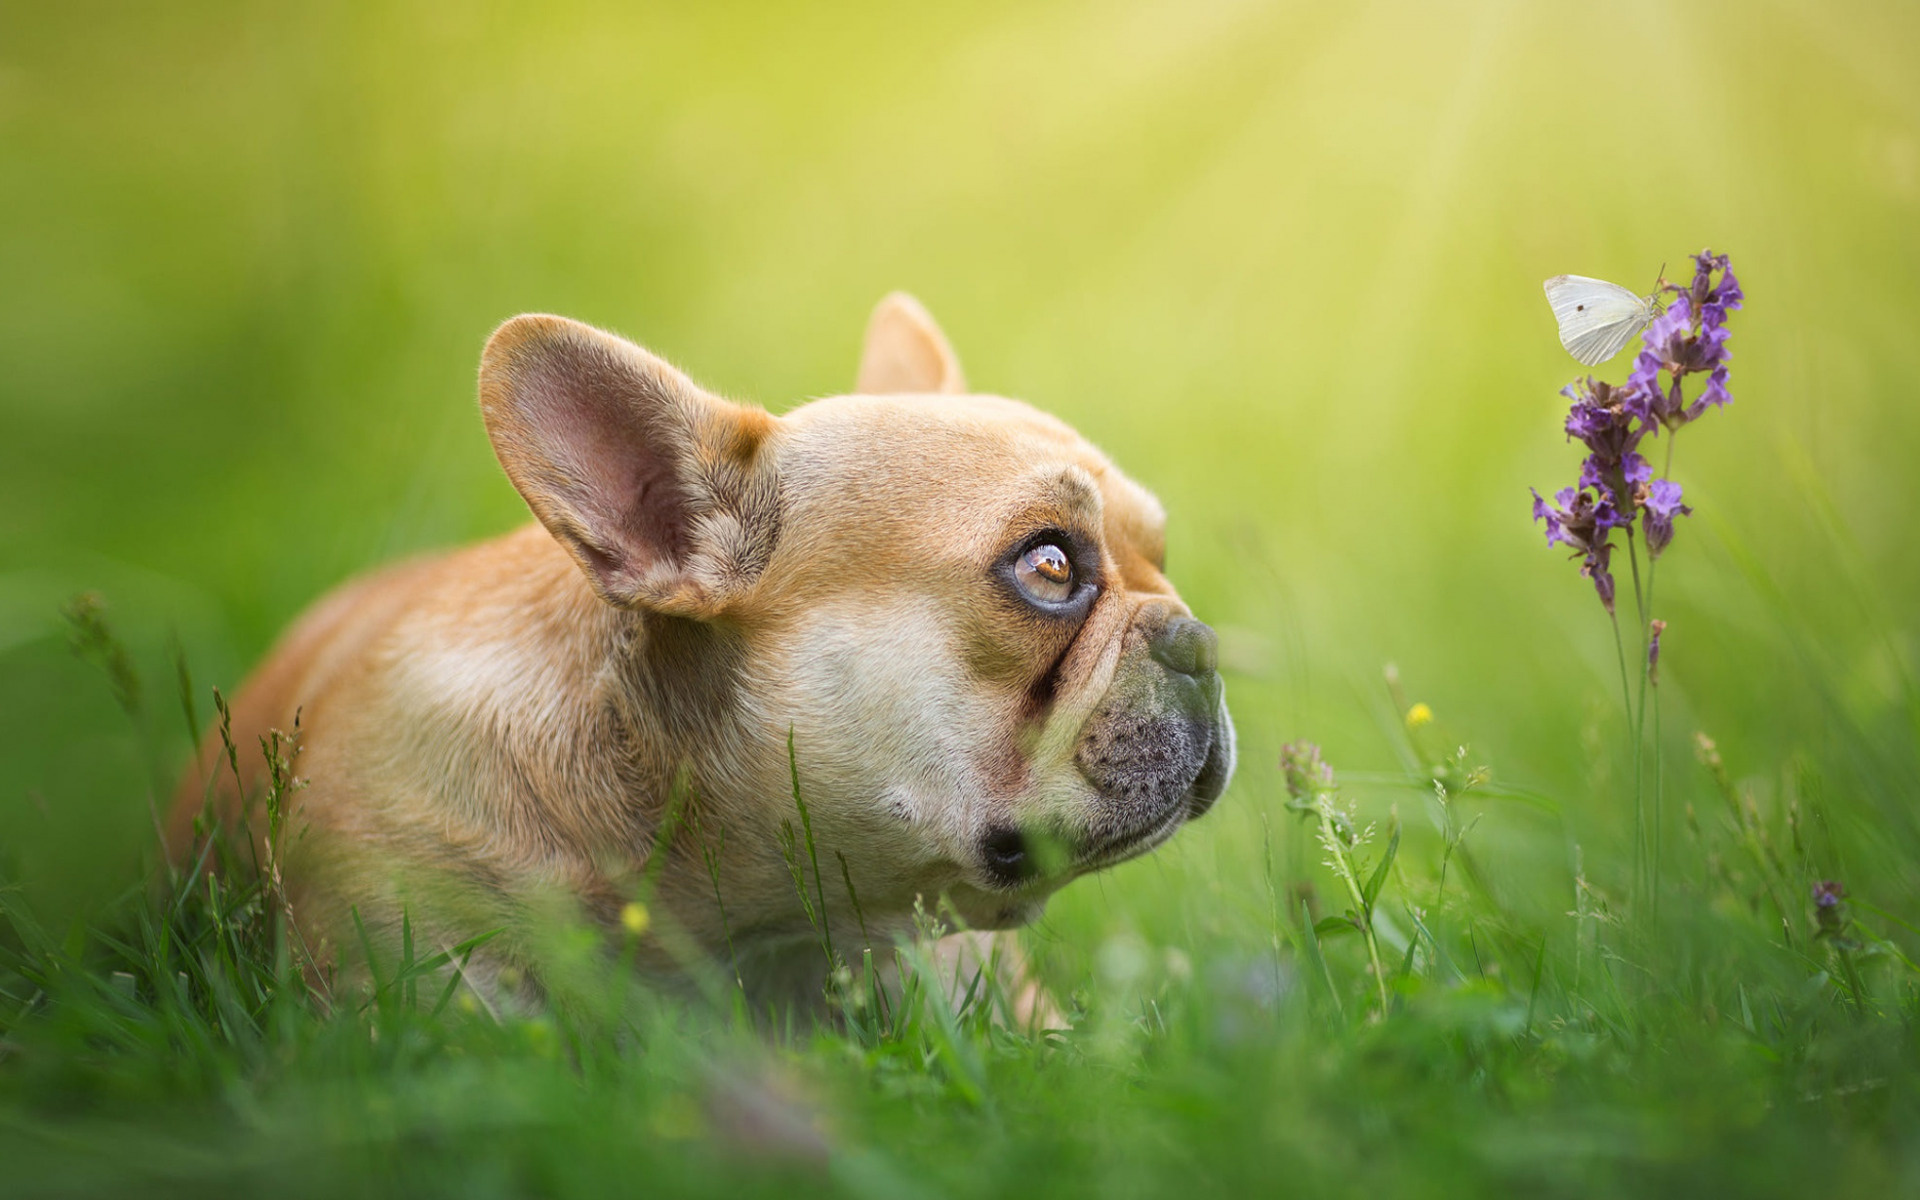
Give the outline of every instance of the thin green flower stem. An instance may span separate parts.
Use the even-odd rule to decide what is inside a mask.
[[[1647,675],[1647,660],[1653,648],[1653,620],[1649,606],[1653,601],[1653,548],[1647,546],[1647,587],[1640,586],[1640,542],[1634,538],[1634,526],[1629,523],[1626,527],[1626,560],[1634,566],[1634,607],[1640,610],[1640,704],[1634,713],[1634,796],[1637,800],[1645,791],[1645,754],[1647,750]],[[1659,875],[1659,867],[1641,871],[1640,884]],[[1636,848],[1645,863],[1645,847]],[[1659,823],[1659,812],[1655,812],[1652,822]],[[1659,837],[1656,832],[1651,841],[1657,841]]]
[[[1661,723],[1661,708],[1660,691],[1656,681],[1653,686],[1653,736],[1655,779],[1653,811],[1653,853],[1652,876],[1654,918],[1658,920],[1660,892],[1662,880],[1662,825],[1664,785],[1663,776],[1663,753],[1660,739]]]
[[[1648,679],[1647,665],[1650,631],[1648,611],[1648,591],[1643,588],[1637,545],[1633,527],[1630,523],[1626,529],[1640,628],[1640,682],[1634,719],[1634,781],[1637,811],[1643,806],[1644,782],[1644,737]],[[1636,857],[1642,868],[1636,875],[1636,884],[1644,887],[1648,881],[1647,856],[1644,840],[1636,843]],[[1636,839],[1645,839],[1644,824],[1636,820]]]
[[[1315,808],[1320,821],[1322,842],[1336,860],[1336,872],[1346,885],[1365,938],[1377,987],[1382,1020],[1388,1016],[1389,999],[1370,908],[1364,899],[1351,858],[1334,827],[1330,799],[1321,794]]]
[[[1648,598],[1642,582],[1634,525],[1630,522],[1624,529],[1629,548],[1629,556],[1634,584],[1636,607],[1641,622],[1643,638],[1647,632],[1646,625],[1648,615],[1647,606]]]
[[[1657,918],[1662,871],[1664,784],[1659,690],[1652,678],[1653,668],[1650,656],[1652,607],[1658,559],[1650,551],[1647,574],[1646,601],[1647,607],[1643,615],[1648,651],[1642,656],[1642,706],[1638,720],[1643,727],[1646,717],[1644,699],[1646,688],[1651,684],[1654,692],[1654,713],[1653,730],[1655,781],[1652,840],[1653,849],[1652,878],[1654,911]],[[1660,479],[1669,479],[1677,430],[1670,430]],[[1643,740],[1644,734],[1636,731],[1636,742]]]
[[[1641,590],[1636,546],[1629,530],[1629,548],[1634,567],[1636,597],[1640,610],[1640,668],[1633,736],[1634,746],[1633,764],[1636,801],[1638,807],[1644,792],[1644,757],[1648,678],[1647,664],[1650,629]],[[1635,846],[1642,867],[1636,881],[1644,888],[1651,872],[1647,862],[1645,843]]]
[[[1632,702],[1628,672],[1624,651],[1624,645],[1617,613],[1610,610],[1609,615],[1613,628],[1621,682],[1624,716],[1631,737],[1636,725],[1635,710]],[[1636,759],[1635,781],[1633,878],[1636,891],[1639,884],[1642,868],[1640,855],[1643,838],[1642,824],[1643,814],[1638,775],[1638,764]]]

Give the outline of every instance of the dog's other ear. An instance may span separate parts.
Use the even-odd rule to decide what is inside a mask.
[[[906,292],[893,292],[881,300],[869,321],[855,391],[861,394],[922,393],[964,394],[966,386],[958,361],[945,336],[922,305]]]
[[[483,351],[479,385],[482,415],[496,453],[509,478],[541,522],[577,559],[600,596],[614,605],[703,618],[721,613],[751,583],[769,558],[780,526],[777,483],[765,447],[777,423],[764,411],[734,405],[708,394],[675,368],[625,340],[563,317],[523,314],[496,330]]]

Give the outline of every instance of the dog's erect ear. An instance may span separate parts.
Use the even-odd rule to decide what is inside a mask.
[[[855,391],[861,394],[919,393],[963,394],[967,388],[956,357],[942,332],[921,304],[905,292],[893,292],[881,301],[870,318]]]
[[[600,596],[614,605],[703,618],[721,613],[758,574],[770,555],[780,526],[778,488],[765,446],[777,423],[764,411],[734,405],[706,393],[675,368],[625,340],[564,318],[523,314],[496,330],[483,352],[479,385],[482,413],[490,439],[509,478],[543,524],[577,558]]]

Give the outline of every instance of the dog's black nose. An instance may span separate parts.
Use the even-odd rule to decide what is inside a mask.
[[[1217,636],[1209,626],[1192,617],[1178,616],[1171,619],[1150,641],[1150,651],[1154,659],[1170,670],[1189,676],[1201,676],[1213,673],[1217,668]]]

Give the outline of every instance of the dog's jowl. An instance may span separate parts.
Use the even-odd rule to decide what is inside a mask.
[[[352,913],[378,931],[409,915],[417,937],[442,946],[485,927],[506,930],[487,949],[493,965],[537,966],[528,929],[556,911],[612,926],[644,883],[677,950],[642,941],[642,963],[665,977],[683,966],[686,945],[724,956],[729,934],[748,974],[780,981],[815,937],[783,853],[783,825],[796,826],[795,772],[823,872],[826,921],[843,945],[892,936],[941,895],[976,929],[1029,922],[1064,882],[1154,848],[1222,794],[1235,759],[1211,630],[1189,612],[1163,573],[1164,515],[1157,501],[1066,425],[1018,401],[968,392],[946,339],[911,298],[892,296],[873,315],[855,393],[811,402],[781,417],[719,399],[635,344],[561,317],[519,316],[494,333],[481,358],[479,407],[496,454],[538,522],[490,543],[374,573],[324,598],[292,628],[241,692],[233,714],[237,746],[301,717],[303,778],[286,872],[297,918],[310,946],[354,947]],[[173,813],[174,844],[185,847],[216,757],[210,748]]]

